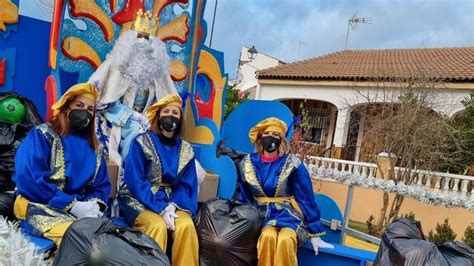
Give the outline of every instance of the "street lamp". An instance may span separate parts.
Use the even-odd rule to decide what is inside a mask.
[[[249,60],[240,60],[239,58],[239,66],[243,65],[244,64],[252,62],[256,57],[258,53],[257,49],[252,44],[252,47],[248,49],[247,54]]]

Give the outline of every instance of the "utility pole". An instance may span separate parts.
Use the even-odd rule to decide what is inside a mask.
[[[214,28],[216,13],[217,8],[218,0],[215,0],[215,5],[213,14],[213,18],[212,22],[210,38],[209,48],[212,48],[212,41]]]

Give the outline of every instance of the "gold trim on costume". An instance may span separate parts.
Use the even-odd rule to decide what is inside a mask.
[[[262,187],[261,186],[259,181],[256,175],[256,173],[250,158],[250,154],[244,157],[243,162],[243,168],[244,172],[243,177],[245,181],[252,185],[255,189],[257,189],[261,195],[262,196],[266,197],[266,195]]]
[[[103,151],[103,147],[100,145],[97,151],[96,160],[96,166],[95,173],[93,177],[92,181],[89,182],[92,184],[96,181],[97,175],[100,169],[102,160]]]
[[[77,201],[76,197],[75,199],[64,208],[64,210],[68,212],[74,205]]]
[[[287,185],[287,182],[289,177],[292,173],[299,165],[301,162],[296,156],[292,154],[288,154],[287,159],[286,159],[282,170],[279,177],[276,189],[275,190],[275,197],[280,196],[285,196],[285,192],[284,189]]]
[[[326,234],[326,231],[324,231],[320,233],[307,233],[309,238],[318,237],[322,236]]]
[[[72,222],[76,220],[76,218],[70,214],[59,209],[57,209],[41,204],[37,203],[29,202],[28,209],[28,216],[27,220],[29,224],[30,224],[39,232],[43,233],[60,224],[67,222]]]
[[[160,159],[158,155],[153,141],[148,133],[138,136],[137,140],[141,147],[145,155],[151,162],[152,166],[153,178],[149,180],[151,185],[151,190],[153,194],[157,193],[160,187],[160,183],[162,182],[162,167]]]
[[[182,141],[179,154],[179,161],[177,175],[178,177],[181,173],[181,172],[194,157],[194,152],[192,147],[191,144],[183,140]]]
[[[65,170],[65,163],[64,152],[60,137],[46,124],[43,124],[37,127],[43,134],[51,144],[51,155],[50,166],[52,174],[49,179],[62,191],[65,187],[66,183]]]
[[[300,208],[294,196],[282,196],[280,197],[254,197],[257,202],[265,204],[272,203],[288,203],[300,214],[303,216],[302,210]],[[277,204],[276,205],[277,209],[279,207],[281,207]]]
[[[125,124],[125,123],[131,115],[133,113],[130,111],[126,111],[128,112],[125,112],[120,116],[118,120],[119,120],[119,122],[120,126],[124,126]]]
[[[86,201],[95,201],[96,203],[100,203],[104,205],[104,207],[108,208],[107,207],[107,204],[105,202],[98,198],[94,197],[95,198],[91,198]]]

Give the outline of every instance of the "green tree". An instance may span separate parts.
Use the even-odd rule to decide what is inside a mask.
[[[224,118],[225,120],[232,111],[234,109],[240,104],[244,102],[248,99],[250,92],[246,91],[242,93],[241,92],[237,87],[238,83],[231,85],[228,86],[226,94],[225,110],[224,114]]]
[[[444,221],[444,223],[440,225],[438,222],[435,228],[435,232],[432,230],[429,231],[428,238],[429,238],[431,242],[438,243],[455,240],[455,239],[457,235],[453,230],[449,224],[449,220],[447,217]]]
[[[367,228],[367,230],[368,234],[372,235],[376,235],[375,234],[374,226],[375,228],[374,221],[375,217],[372,215],[370,215],[370,216],[366,222]]]
[[[415,213],[412,212],[412,211],[408,212],[410,213],[402,214],[400,218],[401,218],[410,219],[408,220],[416,221]]]
[[[458,130],[462,135],[463,142],[461,146],[463,147],[461,156],[462,160],[459,165],[454,164],[450,164],[446,169],[453,173],[464,174],[468,171],[468,169],[474,165],[474,99],[474,92],[471,92],[470,96],[466,97],[462,102],[465,109],[462,111],[451,120],[452,126]]]
[[[470,225],[472,226],[467,227],[464,233],[464,237],[463,237],[462,241],[472,248],[474,248],[474,223]]]

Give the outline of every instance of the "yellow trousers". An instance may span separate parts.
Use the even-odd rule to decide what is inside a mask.
[[[43,233],[43,237],[47,238],[55,242],[56,246],[59,247],[62,239],[66,231],[72,223],[73,222],[67,222],[60,224]]]
[[[193,221],[188,213],[183,211],[177,210],[176,213],[178,217],[175,220],[175,231],[172,231],[173,243],[171,253],[173,265],[194,266],[199,265],[198,258],[198,254],[199,250],[197,234],[194,225]],[[167,249],[168,233],[164,219],[160,215],[148,210],[144,210],[135,220],[133,227],[155,239],[155,240],[165,253]]]
[[[275,265],[290,266],[297,266],[297,236],[295,231],[290,228],[280,228],[268,226],[263,228],[257,244],[258,258],[258,266],[271,266]]]
[[[51,240],[55,243],[58,248],[65,233],[68,228],[72,223],[73,222],[66,222],[61,224],[60,224],[43,233],[43,237],[47,238]],[[29,203],[27,199],[20,195],[16,198],[14,205],[14,213],[17,218],[21,220],[25,220],[27,215],[28,205]]]

